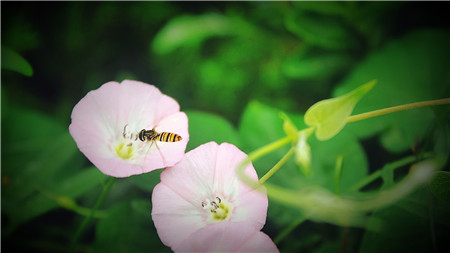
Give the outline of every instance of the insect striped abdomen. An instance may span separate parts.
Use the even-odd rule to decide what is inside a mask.
[[[159,133],[157,137],[155,139],[162,142],[175,142],[183,140],[181,139],[183,138],[179,135],[174,133],[166,132],[161,132],[163,133]]]

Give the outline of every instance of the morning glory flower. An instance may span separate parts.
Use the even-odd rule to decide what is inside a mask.
[[[172,248],[176,252],[279,252],[272,240],[263,232],[255,230],[251,225],[246,222],[220,222],[203,228],[195,232],[185,240]]]
[[[267,213],[268,199],[264,188],[254,189],[243,183],[238,177],[236,170],[237,165],[248,156],[233,145],[226,143],[219,145],[214,142],[208,142],[185,154],[184,158],[177,164],[167,169],[161,173],[161,181],[154,189],[152,195],[152,218],[161,241],[166,245],[173,248],[201,229],[219,223],[225,223],[246,222],[247,228],[259,232],[265,223]],[[245,168],[245,173],[257,182],[258,177],[252,163]]]
[[[161,93],[155,86],[136,81],[125,80],[121,83],[109,82],[104,84],[96,90],[91,91],[76,104],[71,115],[72,121],[69,127],[70,132],[81,152],[104,174],[116,177],[127,177],[132,175],[144,173],[176,164],[183,156],[189,138],[188,129],[188,120],[186,114],[180,111],[179,104],[172,98]]]

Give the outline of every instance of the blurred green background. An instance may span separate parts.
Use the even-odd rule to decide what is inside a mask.
[[[162,92],[176,99],[189,118],[190,140],[188,150],[209,141],[233,143],[247,153],[284,136],[279,112],[284,110],[299,128],[304,127],[303,114],[309,106],[320,100],[343,94],[370,80],[377,79],[379,84],[355,107],[355,114],[405,103],[450,97],[450,21],[447,2],[119,2],[7,2],[1,1],[1,102],[2,140],[1,144],[2,252],[65,252],[77,228],[100,194],[105,177],[80,153],[68,132],[72,108],[86,93],[109,81],[137,80],[156,85]],[[449,105],[408,111],[350,124],[332,140],[321,142],[311,138],[313,178],[305,179],[292,160],[269,181],[290,188],[299,188],[306,180],[333,191],[333,171],[337,156],[344,156],[339,194],[351,194],[351,187],[372,172],[405,157],[419,158],[423,152],[448,155],[450,142],[449,125]],[[277,245],[282,252],[440,252],[446,248],[450,225],[448,194],[437,194],[425,186],[394,206],[377,211],[371,215],[388,220],[392,228],[382,233],[369,232],[362,229],[338,227],[324,223],[307,221],[292,230],[287,237],[277,240]],[[160,170],[146,174],[117,180],[95,218],[83,235],[77,248],[78,252],[151,252],[170,251],[159,240],[151,219],[151,191],[158,182]],[[269,200],[268,219],[263,231],[274,239],[301,216],[298,212]],[[407,173],[409,167],[404,165],[394,174],[383,173],[383,178],[365,190],[374,190],[392,185]],[[287,148],[273,153],[253,163],[260,177],[281,158]],[[441,189],[450,186],[443,182]]]

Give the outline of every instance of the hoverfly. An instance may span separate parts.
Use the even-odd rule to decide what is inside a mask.
[[[144,142],[152,141],[171,142],[177,142],[182,140],[181,136],[177,134],[168,132],[163,132],[159,133],[155,131],[155,127],[151,130],[147,130],[143,129],[139,132],[138,136],[141,141]]]
[[[145,142],[151,142],[151,143],[148,150],[146,151],[148,152],[153,144],[155,144],[163,160],[164,165],[166,165],[166,161],[157,144],[156,141],[165,142],[177,142],[182,140],[181,136],[177,134],[168,132],[164,132],[158,133],[154,128],[150,130],[143,129],[139,132],[138,137],[140,141]]]

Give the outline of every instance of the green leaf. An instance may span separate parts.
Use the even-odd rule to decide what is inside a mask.
[[[439,249],[448,248],[448,233],[450,226],[450,219],[448,215],[450,211],[450,206],[446,203],[435,198],[428,192],[426,187],[421,187],[417,191],[395,204],[386,208],[375,211],[372,215],[371,219],[378,219],[382,221],[384,225],[384,229],[378,232],[373,232],[367,231],[364,235],[359,252],[429,252],[432,248]]]
[[[335,179],[334,178],[336,165],[336,161],[342,157],[342,166],[340,169],[339,185],[340,193],[343,194],[352,193],[350,187],[360,181],[367,175],[369,166],[364,149],[355,137],[347,131],[343,131],[336,135],[334,138],[324,141],[319,140],[313,137],[309,138],[309,143],[311,150],[312,182],[325,188],[331,191],[334,190]]]
[[[305,123],[310,126],[316,127],[316,137],[320,140],[326,140],[333,137],[343,129],[347,122],[348,117],[350,116],[357,102],[375,85],[376,81],[375,80],[367,83],[361,86],[349,93],[335,98],[323,100],[316,103],[309,108],[305,114]]]
[[[368,79],[377,78],[377,87],[360,102],[353,112],[357,114],[403,104],[442,98],[450,96],[448,88],[448,77],[450,62],[450,51],[446,42],[450,40],[450,32],[443,30],[417,30],[388,43],[382,48],[368,55],[341,84],[336,87],[333,96],[339,96],[355,89],[358,84]],[[381,116],[352,123],[347,126],[349,131],[354,132],[358,137],[366,138],[380,132],[380,141],[385,148],[392,152],[400,152],[409,149],[417,140],[421,140],[433,124],[434,115],[432,110],[441,110],[440,106],[414,109]]]
[[[296,10],[293,10],[290,14],[285,16],[285,25],[288,30],[296,35],[301,39],[312,45],[328,49],[334,50],[353,49],[359,45],[354,34],[348,29],[346,27],[339,18],[323,15],[316,15],[309,13]]]
[[[228,18],[225,16],[213,13],[196,16],[182,16],[172,19],[156,36],[153,42],[152,47],[154,51],[160,54],[166,54],[171,52],[180,47],[196,47],[204,40],[209,37],[216,36],[222,36],[235,33],[234,32]]]
[[[11,183],[8,187],[14,195],[16,199],[20,199],[35,191],[34,186],[30,183],[39,184],[54,185],[57,181],[52,180],[54,175],[65,165],[77,154],[77,148],[67,129],[51,118],[47,116],[37,112],[25,110],[13,109],[5,121],[4,130],[10,133],[2,140],[9,149],[4,149],[5,159],[1,162],[5,165],[2,170],[3,175],[11,178]],[[70,166],[62,171],[72,173],[74,167]],[[80,163],[73,163],[74,166]]]
[[[327,242],[323,244],[320,247],[314,251],[314,253],[328,253],[339,252],[342,248],[342,242]]]
[[[107,177],[102,173],[95,167],[90,167],[90,168],[81,170],[69,178],[66,178],[57,183],[54,187],[48,188],[44,185],[39,187],[40,194],[33,199],[29,200],[25,206],[29,206],[30,208],[34,208],[33,211],[36,211],[38,208],[42,210],[41,213],[43,213],[57,206],[53,203],[45,206],[41,204],[46,201],[47,196],[41,190],[47,191],[51,191],[51,193],[56,195],[74,199],[96,186],[100,185],[102,181]],[[27,215],[31,217],[32,215],[28,208],[23,208],[27,211]],[[37,211],[36,214],[40,214]]]
[[[13,109],[4,121],[3,130],[10,133],[3,138],[2,143],[6,148],[2,150],[2,176],[6,183],[2,183],[2,195],[3,211],[8,217],[8,232],[12,231],[17,226],[54,208],[58,207],[58,203],[49,196],[56,196],[76,198],[100,182],[97,175],[101,174],[96,168],[84,173],[81,169],[84,161],[66,127],[43,114],[26,110]]]
[[[56,208],[60,207],[58,201],[53,197],[62,197],[71,199],[75,199],[101,183],[101,180],[107,177],[96,168],[91,168],[86,170],[82,170],[76,174],[58,181],[54,179],[57,183],[54,185],[44,185],[38,182],[30,183],[35,191],[20,199],[14,199],[14,201],[9,201],[5,211],[8,215],[11,223],[7,229],[7,231],[11,231],[21,224],[36,217]]]
[[[296,129],[302,129],[306,127],[303,121],[302,115],[295,114],[284,112],[282,110],[266,105],[254,100],[254,101],[249,102],[242,115],[239,125],[239,131],[244,142],[250,147],[255,148],[284,137],[286,134],[283,128],[284,120],[280,117],[280,113],[285,114],[293,124]],[[260,137],[264,136],[264,138]]]
[[[129,179],[131,181],[135,184],[140,188],[148,192],[152,192],[154,187],[160,182],[160,175],[163,170],[154,170],[156,171],[151,171],[151,172],[138,175],[131,176]]]
[[[251,101],[245,109],[239,124],[239,131],[243,145],[243,150],[246,152],[250,152],[271,142],[282,138],[286,136],[283,126],[284,122],[280,115],[281,110],[268,106],[256,101]],[[280,159],[288,151],[289,147],[287,146],[267,155],[254,163],[255,167],[259,172],[260,177],[264,173]],[[301,129],[305,127],[302,116],[289,113],[284,113],[293,121],[291,121],[297,129]]]
[[[30,77],[33,75],[33,70],[31,66],[24,58],[14,51],[10,49],[3,47],[1,49],[1,63],[3,69],[6,69],[14,71]]]
[[[327,79],[341,73],[351,67],[354,61],[349,54],[340,54],[325,52],[327,53],[309,53],[297,55],[287,59],[282,66],[283,73],[287,76],[291,78],[303,80],[320,80]]]
[[[246,106],[239,125],[239,131],[243,145],[243,151],[248,153],[257,149],[271,142],[282,138],[286,136],[282,126],[284,122],[280,115],[281,110],[265,105],[256,101],[252,101]],[[268,182],[287,187],[297,189],[301,182],[300,178],[301,174],[293,160],[289,159],[283,167],[268,180]],[[268,215],[270,219],[280,226],[286,226],[292,222],[292,217],[299,217],[298,211],[293,208],[281,205],[273,201],[268,211]],[[259,159],[253,163],[259,177],[260,178],[286,154],[290,148],[288,144],[287,146],[274,151]],[[300,129],[305,127],[301,115],[297,115],[286,113],[295,125],[295,127]]]
[[[95,241],[90,252],[147,252],[150,248],[152,252],[170,252],[169,248],[163,245],[158,236],[151,217],[151,198],[146,199],[135,199],[115,204],[108,212],[108,217],[99,220],[96,228]]]
[[[349,12],[350,8],[349,4],[346,2],[328,2],[325,4],[320,2],[308,1],[303,1],[297,2],[297,1],[292,3],[294,7],[303,11],[315,12],[316,13],[333,16],[343,16],[347,14]]]
[[[220,116],[209,113],[198,111],[187,111],[186,113],[189,119],[189,132],[190,136],[188,145],[187,150],[193,149],[201,145],[211,141],[217,142],[219,144],[223,142],[227,142],[235,145],[240,148],[241,142],[237,131],[230,122]]]
[[[332,139],[325,141],[319,141],[315,138],[310,137],[308,141],[311,151],[311,177],[307,177],[301,172],[293,159],[288,160],[285,165],[266,182],[277,185],[289,189],[298,190],[308,184],[313,183],[328,189],[332,191],[334,180],[334,170],[337,157],[343,156],[340,180],[340,192],[344,194],[349,192],[349,187],[359,181],[367,175],[368,167],[364,151],[361,146],[351,134],[343,132]],[[279,116],[280,110],[254,101],[247,106],[244,112],[239,126],[239,130],[241,135],[245,152],[250,152],[267,144],[274,141],[285,137],[283,126],[283,121]],[[268,212],[268,217],[275,223],[280,226],[286,226],[292,222],[292,217],[298,217],[300,214],[298,209],[275,202],[272,202]],[[287,145],[270,153],[254,162],[253,163],[258,175],[261,177],[286,154],[291,146]],[[298,129],[302,129],[306,127],[303,123],[302,115],[291,114],[286,113]]]
[[[1,101],[0,99],[1,105],[0,103],[1,109],[1,119],[3,123],[4,121],[4,120],[8,115],[10,111],[11,101],[10,102],[11,98],[8,96],[9,92],[4,88],[4,84],[0,87],[1,91]]]
[[[437,171],[429,184],[429,187],[432,193],[437,197],[442,200],[448,202],[446,203],[450,203],[450,172],[442,171]]]
[[[322,239],[323,241],[324,236],[322,232],[314,231],[309,231],[306,233],[299,239],[298,232],[296,231],[304,231],[302,226],[298,228],[293,232],[289,233],[286,237],[281,243],[276,243],[277,246],[280,252],[309,252],[311,248],[316,248],[320,243]]]

